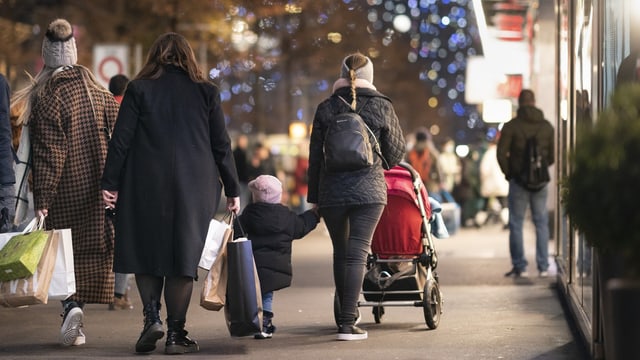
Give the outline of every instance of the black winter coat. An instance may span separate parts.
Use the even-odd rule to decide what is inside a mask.
[[[12,132],[10,120],[10,88],[4,76],[0,74],[0,185],[7,185],[15,183],[15,174],[14,170],[15,158],[13,154],[12,141]]]
[[[386,190],[382,162],[379,156],[375,155],[375,162],[373,166],[350,172],[338,173],[325,173],[323,147],[325,134],[335,113],[348,111],[348,107],[337,96],[341,96],[350,103],[352,99],[350,87],[343,87],[336,90],[334,95],[320,103],[315,114],[310,141],[309,165],[308,174],[309,182],[307,202],[316,204],[320,207],[374,204],[387,204]],[[382,153],[390,167],[397,165],[405,157],[406,145],[403,133],[391,102],[386,96],[370,88],[356,88],[356,94],[357,104],[356,108],[363,119],[376,136],[380,144]],[[368,99],[366,106],[361,108]]]
[[[502,171],[505,175],[506,179],[509,180],[521,172],[524,166],[525,151],[527,138],[535,135],[543,156],[549,165],[554,164],[554,129],[550,122],[545,119],[541,110],[532,106],[523,106],[518,109],[517,117],[506,123],[501,132],[497,150],[498,161]]]
[[[248,238],[252,243],[253,252],[261,287],[263,293],[289,287],[292,279],[292,270],[291,257],[293,240],[302,238],[316,227],[319,221],[318,217],[311,209],[299,215],[292,211],[284,205],[261,202],[256,202],[248,205],[238,218]],[[241,229],[235,224],[235,237],[241,236]]]
[[[115,272],[145,274],[157,276],[180,276],[197,277],[197,267],[203,248],[209,222],[216,212],[220,199],[222,182],[227,197],[239,196],[239,185],[230,140],[225,125],[218,88],[214,84],[192,82],[186,72],[169,65],[158,79],[140,79],[129,82],[121,105],[108,152],[102,183],[103,189],[119,191],[116,209]]]

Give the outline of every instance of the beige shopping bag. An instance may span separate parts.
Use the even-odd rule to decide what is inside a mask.
[[[227,267],[227,243],[233,239],[233,229],[230,231],[226,231],[219,250],[217,256],[206,277],[201,295],[200,305],[207,310],[218,311],[222,309],[225,303],[228,274]]]
[[[55,264],[59,238],[59,234],[52,231],[45,231],[49,235],[42,255],[33,275],[28,277],[4,282],[0,282],[0,305],[6,307],[18,307],[27,305],[46,304],[48,300],[48,292]]]

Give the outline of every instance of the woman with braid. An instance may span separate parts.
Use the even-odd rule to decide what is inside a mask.
[[[367,338],[367,332],[355,325],[359,315],[357,303],[364,276],[367,256],[374,231],[387,201],[386,186],[383,170],[383,162],[380,156],[374,154],[374,165],[357,170],[345,172],[327,172],[324,166],[323,147],[326,133],[336,113],[354,110],[359,113],[362,118],[375,135],[380,145],[382,153],[389,167],[396,166],[405,156],[405,140],[390,99],[377,91],[373,84],[373,64],[369,58],[359,53],[355,53],[346,57],[341,64],[340,78],[334,83],[332,96],[322,102],[316,110],[310,142],[308,178],[309,178],[308,202],[319,208],[320,214],[324,219],[333,244],[333,269],[335,286],[340,305],[339,323],[337,340],[362,340]],[[350,110],[342,98],[351,106]]]

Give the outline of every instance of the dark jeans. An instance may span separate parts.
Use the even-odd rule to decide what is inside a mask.
[[[340,325],[353,325],[357,315],[357,303],[362,285],[366,267],[366,262],[373,234],[384,208],[384,205],[360,205],[356,206],[346,206],[323,208],[319,210],[324,219],[333,244],[333,267],[334,281],[341,306],[339,321]]]

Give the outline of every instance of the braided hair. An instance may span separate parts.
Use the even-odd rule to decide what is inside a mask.
[[[353,110],[356,110],[356,70],[366,66],[369,60],[366,56],[360,53],[355,53],[346,57],[344,61],[344,66],[348,69],[349,73],[349,79],[351,87],[351,91],[352,99],[351,106]]]

